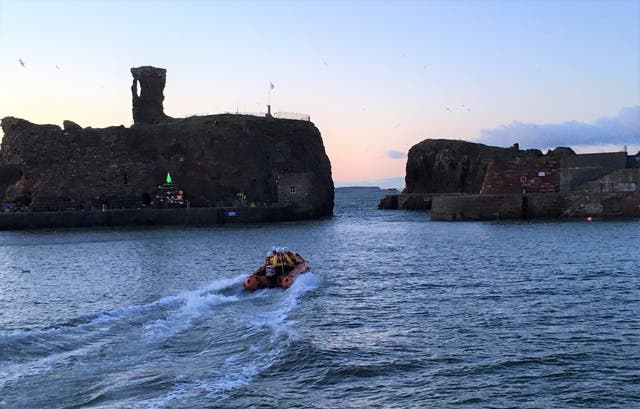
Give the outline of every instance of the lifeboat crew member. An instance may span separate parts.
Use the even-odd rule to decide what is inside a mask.
[[[265,268],[265,273],[267,280],[267,285],[270,289],[271,288],[275,287],[276,281],[275,275],[276,275],[275,267],[271,265],[267,265]]]
[[[273,250],[268,252],[267,253],[265,259],[265,265],[267,265],[271,264],[271,259],[275,253]]]
[[[288,267],[292,267],[294,266],[293,255],[285,246],[282,250],[282,254],[284,261],[284,265]]]
[[[283,259],[281,256],[281,250],[282,249],[278,248],[273,252],[273,254],[270,259],[270,264],[275,267],[282,267],[284,264]]]

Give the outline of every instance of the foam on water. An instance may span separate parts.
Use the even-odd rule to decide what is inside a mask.
[[[238,296],[226,296],[216,292],[238,286],[245,276],[236,277],[216,280],[199,289],[165,297],[145,305],[134,305],[94,314],[88,322],[83,316],[74,321],[82,323],[72,326],[61,326],[46,330],[28,331],[15,331],[0,335],[0,345],[5,352],[0,355],[0,362],[4,361],[0,374],[0,391],[6,385],[16,381],[25,376],[35,376],[48,372],[70,360],[76,360],[90,355],[109,343],[108,332],[113,324],[122,324],[132,320],[145,320],[159,313],[166,315],[143,326],[150,338],[147,342],[157,342],[188,327],[192,321],[205,311],[218,305],[239,300]],[[25,349],[31,349],[30,355],[40,357],[19,362],[11,362],[12,358],[9,353],[13,349]]]
[[[145,325],[143,331],[148,342],[158,342],[171,336],[192,326],[194,321],[215,307],[230,303],[241,301],[242,297],[238,295],[226,295],[219,292],[222,291],[236,288],[240,288],[240,286],[246,276],[243,275],[232,278],[217,280],[197,290],[184,292],[176,296],[179,308],[170,311],[163,317]]]
[[[297,307],[301,296],[319,287],[320,279],[314,274],[310,272],[298,277],[294,283],[288,290],[268,289],[257,291],[244,299],[248,300],[265,299],[272,302],[265,304],[261,303],[259,308],[246,308],[238,319],[238,326],[244,321],[249,325],[243,338],[254,340],[241,352],[233,354],[226,358],[221,365],[208,372],[205,378],[192,380],[186,383],[182,376],[177,376],[174,387],[162,395],[140,403],[136,408],[151,408],[172,407],[172,402],[198,398],[203,398],[208,401],[226,398],[228,392],[248,384],[259,374],[268,368],[291,344],[297,337],[294,327],[295,322],[288,319],[290,313]],[[200,300],[195,303],[195,310],[201,313],[202,304],[209,302]],[[238,302],[238,297],[226,297],[224,301],[231,298]]]
[[[222,365],[208,372],[205,377],[186,381],[177,375],[173,386],[161,396],[140,403],[141,407],[159,407],[170,406],[170,402],[187,397],[205,395],[210,398],[248,383],[275,360],[296,336],[294,321],[288,319],[290,312],[297,307],[299,298],[305,293],[318,287],[320,281],[312,272],[300,276],[287,291],[276,289],[245,293],[242,285],[245,275],[216,280],[198,289],[168,296],[147,304],[129,306],[99,313],[90,320],[76,319],[80,324],[30,332],[16,332],[5,334],[0,339],[3,348],[15,344],[33,349],[41,357],[13,363],[5,362],[0,373],[0,391],[24,378],[36,378],[53,371],[82,362],[91,362],[98,355],[107,353],[106,361],[122,361],[119,365],[129,368],[144,363],[141,357],[156,354],[161,343],[186,331],[203,320],[214,319],[217,309],[242,302],[242,307],[234,310],[236,331],[246,331],[251,339],[243,337],[250,342],[247,348],[226,358]],[[202,351],[205,355],[216,351]],[[111,334],[117,327],[117,334]]]
[[[267,225],[188,229],[179,228],[84,231],[48,233],[0,233],[0,239],[14,247],[0,246],[0,380],[0,408],[88,407],[97,408],[284,407],[576,407],[637,407],[640,365],[634,358],[640,343],[639,252],[640,230],[637,223],[431,223],[423,212],[377,212],[374,200],[345,210],[336,193],[336,217],[324,220]],[[290,289],[244,292],[241,281],[253,267],[260,246],[285,239],[310,258],[320,277],[330,277],[326,286],[312,273],[301,275]],[[47,245],[51,240],[65,242],[54,253]],[[211,266],[225,266],[225,271],[211,271]],[[31,270],[25,275],[10,266]],[[100,243],[84,244],[98,236]]]

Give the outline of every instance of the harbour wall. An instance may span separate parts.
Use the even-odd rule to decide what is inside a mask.
[[[448,193],[444,194],[433,193],[429,194],[396,194],[386,195],[380,202],[377,209],[392,210],[429,210],[432,206],[433,197],[457,197],[463,195],[459,193]]]
[[[312,218],[311,212],[295,211],[288,207],[266,208],[259,208],[209,207],[207,208],[180,208],[158,209],[149,208],[137,209],[114,209],[103,211],[65,211],[0,213],[0,230],[14,230],[54,228],[97,227],[106,226],[143,226],[166,225],[200,226],[215,225],[270,222],[300,220]]]
[[[561,178],[560,192],[566,192],[571,191],[581,185],[599,178],[617,170],[626,168],[627,162],[627,156],[626,152],[613,152],[609,153],[605,153],[583,154],[563,157],[561,168]]]
[[[559,193],[550,193],[482,195],[438,196],[433,198],[431,210],[431,219],[440,221],[526,219],[547,218],[553,219],[562,218],[594,217],[601,218],[617,218],[622,217],[633,218],[640,217],[640,193],[618,192],[601,193],[581,192]]]

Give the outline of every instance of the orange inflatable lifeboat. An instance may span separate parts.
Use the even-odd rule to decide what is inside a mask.
[[[264,264],[248,277],[245,279],[244,284],[246,290],[251,291],[264,288],[277,288],[288,289],[293,283],[298,275],[310,270],[309,262],[295,252],[287,251],[274,251],[273,255],[267,258]]]

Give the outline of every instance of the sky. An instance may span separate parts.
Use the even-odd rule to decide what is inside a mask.
[[[225,112],[265,112],[270,82],[274,84],[270,97],[273,112],[307,113],[321,132],[337,186],[376,183],[402,187],[408,148],[427,138],[459,139],[501,146],[545,149],[567,145],[580,152],[640,150],[640,0],[614,1],[526,1],[305,2],[113,1],[60,1],[0,0],[0,117],[15,116],[37,123],[60,124],[69,118],[84,127],[131,126],[130,66],[151,65],[166,68],[165,113],[174,117]]]

